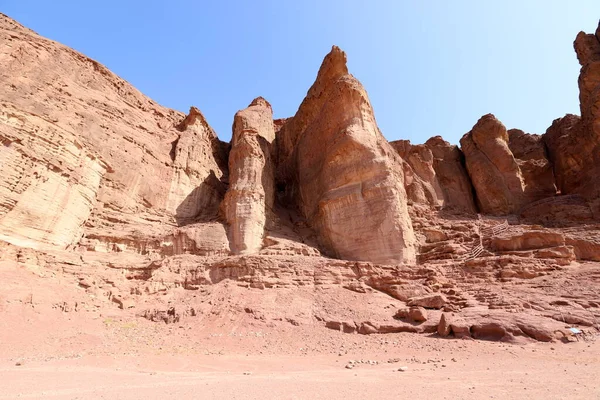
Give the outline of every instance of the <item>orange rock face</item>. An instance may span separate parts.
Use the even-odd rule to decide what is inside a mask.
[[[378,129],[368,97],[362,85],[347,72],[345,54],[336,46],[324,60],[316,80],[296,114],[280,132],[281,150],[285,161],[297,180],[297,202],[310,225],[318,232],[321,242],[329,252],[339,258],[387,263],[413,262],[416,256],[415,241],[410,219],[408,215],[406,195],[403,185],[402,162]],[[291,145],[294,150],[291,155],[292,161],[288,161],[286,155]]]
[[[433,157],[431,150],[426,145],[411,145],[409,140],[399,140],[390,143],[403,160],[404,183],[408,198],[413,203],[426,204],[435,207],[442,207],[444,204],[442,189],[436,175]]]
[[[555,120],[544,136],[544,140],[548,149],[554,168],[558,189],[565,194],[579,194],[584,196],[589,202],[596,217],[600,216],[600,181],[598,177],[600,173],[600,41],[597,34],[587,34],[580,32],[577,36],[574,45],[581,68],[579,79],[581,118],[573,115],[568,115],[561,119]]]
[[[230,184],[223,205],[225,216],[230,228],[230,237],[231,249],[234,254],[245,254],[258,252],[261,248],[268,215],[272,214],[274,198],[274,167],[272,157],[272,143],[275,139],[275,135],[271,105],[262,98],[256,98],[247,109],[240,111],[235,115],[233,127],[232,146],[229,158]]]
[[[345,53],[335,46],[325,58],[316,79],[293,118],[274,120],[271,105],[260,97],[234,116],[232,143],[221,142],[200,111],[192,106],[188,115],[159,106],[97,62],[32,32],[0,13],[0,281],[13,280],[5,271],[31,270],[44,277],[38,287],[55,278],[75,291],[71,308],[61,292],[44,301],[51,309],[108,308],[123,315],[171,323],[194,317],[221,329],[228,320],[235,326],[279,327],[283,324],[315,326],[360,334],[410,332],[515,341],[571,339],[565,324],[590,327],[600,318],[600,224],[600,36],[580,34],[574,44],[580,61],[581,117],[569,115],[555,121],[542,137],[507,128],[491,114],[482,117],[461,140],[461,149],[436,136],[417,146],[402,140],[389,144],[379,130],[365,88],[348,72]],[[23,302],[22,291],[10,292],[11,284],[0,283],[0,311]]]
[[[439,135],[428,140],[425,144],[431,150],[433,158],[433,164],[439,184],[442,189],[444,201],[444,207],[448,209],[469,213],[474,213],[477,211],[473,197],[473,187],[465,168],[462,153],[457,146],[451,144],[443,140]]]
[[[509,147],[509,139],[507,131],[503,124],[492,115],[488,114],[482,117],[468,134],[464,135],[460,141],[466,160],[466,167],[476,192],[480,210],[484,213],[499,215],[514,213],[520,209],[524,202],[525,183],[519,166]]]

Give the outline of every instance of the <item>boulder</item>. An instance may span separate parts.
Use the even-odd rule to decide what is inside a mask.
[[[408,318],[416,322],[422,322],[427,321],[428,318],[426,309],[422,307],[411,307],[408,314]]]
[[[441,309],[447,302],[446,297],[442,294],[431,294],[427,295],[418,297],[414,297],[409,300],[407,304],[410,306],[414,306],[432,309]]]
[[[470,326],[466,321],[449,313],[442,313],[437,329],[437,333],[442,337],[446,337],[453,333],[456,338],[467,338],[471,337]]]

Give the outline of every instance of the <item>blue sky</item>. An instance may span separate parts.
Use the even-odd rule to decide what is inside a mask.
[[[543,133],[553,120],[567,113],[579,113],[577,82],[579,70],[572,43],[578,31],[594,32],[600,17],[600,1],[528,0],[483,1],[479,0],[379,1],[338,0],[266,1],[198,1],[110,0],[94,1],[0,0],[0,11],[43,35],[72,47],[99,61],[162,105],[186,112],[192,104],[199,107],[222,139],[229,140],[234,112],[245,107],[258,95],[271,101],[276,117],[292,116],[312,83],[323,58],[334,43],[347,52],[349,69],[365,86],[372,102],[380,129],[389,140],[406,139],[419,144],[436,134],[455,144],[470,129],[481,115],[492,112],[510,128],[519,128],[532,133]]]

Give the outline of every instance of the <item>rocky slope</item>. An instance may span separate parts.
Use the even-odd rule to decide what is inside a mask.
[[[271,327],[281,324],[305,325],[357,333],[416,332],[500,340],[571,340],[573,326],[592,332],[600,319],[600,129],[599,100],[600,74],[600,35],[579,34],[574,44],[580,63],[581,117],[569,115],[555,121],[543,136],[507,128],[491,114],[482,117],[462,139],[460,149],[437,136],[418,146],[405,141],[387,142],[379,130],[365,89],[348,71],[345,53],[335,46],[324,60],[315,81],[293,118],[273,121],[271,104],[259,97],[234,116],[232,143],[221,142],[200,111],[192,106],[188,115],[161,107],[95,61],[29,30],[0,14],[0,272],[28,270],[40,277],[40,287],[59,280],[66,291],[37,301],[62,310],[95,313],[110,307],[125,315],[169,323],[194,318],[206,321],[252,321]],[[9,305],[24,302],[29,293],[22,290],[4,292],[0,300]]]

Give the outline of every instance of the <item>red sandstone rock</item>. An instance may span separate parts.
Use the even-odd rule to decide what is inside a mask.
[[[484,197],[481,217],[475,220],[472,187],[459,150],[436,136],[424,145],[408,147],[403,160],[379,133],[368,98],[362,86],[348,73],[343,52],[337,48],[325,59],[317,79],[294,118],[273,121],[270,106],[260,98],[236,115],[230,155],[197,108],[185,115],[157,105],[101,65],[72,50],[41,37],[0,15],[0,234],[1,314],[6,307],[25,306],[39,314],[83,310],[115,313],[124,320],[141,315],[154,320],[184,324],[194,318],[199,326],[221,330],[255,325],[258,329],[302,329],[318,336],[322,327],[362,334],[403,332],[430,333],[498,340],[554,340],[570,324],[592,331],[599,317],[600,227],[592,224],[590,204],[595,205],[595,147],[588,148],[596,128],[595,43],[588,35],[576,43],[582,65],[582,119],[570,116],[556,123],[543,138],[562,195],[546,198],[522,207],[524,203],[553,193],[548,164],[539,137],[506,130],[489,115],[468,135],[465,156],[478,193]],[[434,207],[411,207],[409,220],[403,183],[411,177],[422,186],[414,201]],[[509,225],[485,212],[513,213],[520,208],[522,219],[535,219],[554,228],[526,225],[511,215]],[[339,260],[321,256],[316,238],[338,257],[391,263]],[[420,323],[395,320],[392,309]],[[413,228],[423,244],[414,244]],[[419,252],[418,263],[398,263],[411,260]]]
[[[580,32],[577,36],[574,45],[581,68],[579,79],[581,118],[572,115],[568,115],[561,119],[555,120],[544,136],[545,142],[554,168],[558,189],[564,194],[579,194],[587,199],[596,218],[600,216],[600,159],[600,41],[597,35]]]
[[[230,230],[231,249],[234,254],[245,254],[258,252],[262,248],[264,232],[268,216],[272,214],[274,199],[274,167],[272,157],[272,144],[275,136],[271,105],[262,98],[256,98],[247,109],[238,112],[235,116],[233,127],[232,146],[229,159],[230,185],[222,205]]]
[[[444,201],[444,208],[469,213],[475,213],[476,209],[473,197],[473,187],[463,164],[463,156],[458,147],[443,140],[439,135],[428,140],[425,144],[431,150],[433,157],[433,165],[439,184],[442,189]]]
[[[492,115],[488,114],[482,117],[468,134],[464,135],[460,142],[465,156],[467,170],[474,186],[481,212],[497,215],[509,214],[518,211],[523,204],[524,198],[525,183],[519,166],[508,146],[508,135],[505,126]]]
[[[552,166],[547,157],[544,143],[540,135],[529,134],[517,129],[508,129],[509,143],[509,147],[519,167],[525,184],[523,206],[545,198],[555,196],[557,191]]]
[[[365,260],[384,263],[414,262],[416,256],[414,235],[407,208],[406,195],[403,185],[402,161],[379,131],[366,92],[360,83],[348,73],[346,66],[346,55],[335,46],[324,60],[316,80],[296,114],[281,130],[278,137],[280,168],[297,177],[297,202],[308,222],[317,232],[324,247],[336,257],[353,260]]]
[[[433,156],[430,150],[424,145],[411,145],[410,141],[404,140],[399,140],[390,143],[403,160],[404,180],[404,184],[409,201],[416,203],[433,207],[439,207],[443,206],[444,202],[442,190],[437,178],[433,163]]]
[[[447,300],[443,294],[432,294],[423,296],[410,298],[407,304],[410,306],[416,306],[425,308],[438,309],[442,308],[446,304]]]

